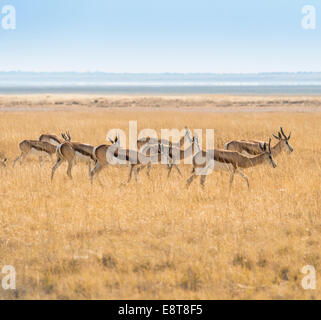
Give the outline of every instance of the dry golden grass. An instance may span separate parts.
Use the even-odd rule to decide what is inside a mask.
[[[42,133],[57,133],[69,129],[74,140],[95,144],[104,143],[106,132],[112,128],[121,128],[128,132],[128,120],[138,120],[139,128],[155,128],[159,133],[161,128],[215,128],[215,145],[222,148],[224,143],[235,138],[247,138],[266,139],[282,125],[286,131],[292,130],[292,144],[295,150],[290,156],[283,154],[276,158],[278,165],[276,169],[264,166],[246,170],[251,186],[250,193],[241,177],[236,177],[230,198],[228,195],[228,173],[213,173],[207,180],[205,190],[201,189],[197,179],[187,191],[185,184],[191,169],[188,165],[182,168],[184,178],[180,178],[174,169],[171,179],[167,179],[167,171],[162,167],[152,168],[150,181],[143,170],[136,185],[133,180],[129,185],[119,186],[127,177],[127,168],[108,167],[101,174],[105,189],[96,184],[90,186],[85,165],[77,165],[73,171],[74,181],[66,179],[66,163],[57,170],[54,182],[50,183],[51,163],[47,162],[41,169],[37,161],[29,161],[22,166],[0,169],[0,267],[11,263],[17,270],[17,291],[6,291],[0,288],[0,298],[21,299],[96,299],[279,299],[321,299],[321,284],[317,281],[317,289],[312,291],[302,290],[302,266],[313,265],[318,273],[321,269],[321,219],[320,215],[321,201],[321,149],[320,145],[321,127],[321,113],[298,113],[292,112],[266,113],[219,113],[166,111],[104,110],[95,108],[90,111],[84,110],[66,111],[0,112],[0,126],[1,130],[0,149],[11,161],[19,154],[18,143],[25,138],[35,139]]]

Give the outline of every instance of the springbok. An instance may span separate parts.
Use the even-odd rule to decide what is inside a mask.
[[[39,141],[47,142],[53,144],[51,145],[57,146],[63,143],[65,141],[59,138],[55,135],[49,134],[43,134],[39,137]]]
[[[192,139],[190,136],[190,131],[186,126],[185,128],[186,131],[184,136],[182,136],[178,143],[174,143],[171,141],[163,139],[157,139],[148,137],[137,140],[138,151],[139,150],[146,153],[146,155],[150,155],[148,149],[157,145],[159,152],[162,148],[166,150],[167,154],[168,161],[167,165],[168,171],[168,176],[169,178],[173,165],[178,172],[180,176],[182,176],[181,172],[176,163],[174,163],[176,160],[183,159],[182,153],[185,153],[180,149],[184,146],[185,138],[186,136],[191,143]],[[147,176],[150,176],[150,171],[152,163],[150,161],[147,165]],[[160,146],[163,145],[163,147]],[[179,158],[175,159],[174,158]]]
[[[0,152],[0,161],[1,167],[6,167],[7,160],[8,160],[2,152]]]
[[[55,172],[60,165],[66,160],[68,164],[67,174],[71,180],[72,178],[71,171],[74,165],[78,162],[85,162],[88,166],[88,171],[90,176],[91,168],[91,161],[96,162],[95,158],[93,154],[94,146],[77,142],[71,142],[71,138],[69,132],[65,133],[62,133],[62,137],[66,141],[56,147],[57,161],[53,168],[52,167],[51,181],[53,180]]]
[[[93,152],[96,162],[95,166],[90,174],[91,182],[93,182],[94,175],[98,176],[102,169],[106,167],[110,163],[110,159],[117,157],[122,160],[124,160],[130,165],[130,169],[128,182],[130,181],[133,171],[134,171],[136,182],[137,180],[137,175],[141,169],[142,169],[146,166],[150,167],[151,161],[148,160],[148,157],[151,157],[154,150],[154,155],[158,153],[158,161],[161,157],[162,151],[158,151],[163,148],[163,144],[158,144],[158,139],[155,144],[149,147],[145,155],[137,151],[137,152],[127,149],[119,149],[123,151],[118,153],[118,150],[114,150],[109,153],[107,153],[110,148],[117,145],[117,148],[120,148],[119,139],[118,135],[114,140],[108,138],[111,143],[109,146],[105,144],[95,147]],[[137,149],[140,150],[144,146],[149,143],[151,139],[150,137],[146,137],[139,140],[137,140]],[[136,156],[138,162],[135,164],[132,155]],[[140,159],[143,159],[144,165],[140,161],[139,163],[138,154]],[[101,185],[103,184],[99,181]]]
[[[189,134],[187,134],[188,139],[190,143],[190,146],[186,149],[183,150],[179,148],[180,149],[173,147],[172,148],[168,150],[169,154],[169,160],[170,158],[173,162],[185,160],[183,159],[187,158],[195,153],[195,137],[191,138]],[[173,165],[169,165],[168,172],[168,176],[169,178]]]
[[[98,178],[99,173],[103,170],[101,169],[105,168],[108,164],[107,158],[107,154],[108,148],[115,144],[119,145],[119,139],[117,135],[113,140],[109,138],[108,138],[111,143],[112,144],[106,145],[108,144],[103,144],[95,147],[93,151],[93,153],[95,161],[95,166],[91,172],[90,173],[90,177],[92,184],[95,174]],[[102,185],[102,184],[99,179],[100,184]]]
[[[271,138],[269,139],[269,143],[259,144],[261,150],[261,154],[254,156],[247,156],[235,151],[223,150],[217,149],[206,151],[201,150],[198,145],[198,141],[195,136],[192,142],[197,144],[199,151],[193,158],[193,169],[192,174],[187,181],[187,188],[197,176],[200,175],[200,183],[203,188],[204,186],[208,170],[219,171],[228,171],[230,174],[230,191],[234,178],[234,174],[239,174],[242,178],[246,180],[249,189],[249,183],[248,178],[242,171],[242,169],[253,167],[264,163],[268,163],[274,168],[277,166],[273,158],[270,143],[271,145]]]
[[[248,155],[257,155],[263,152],[259,146],[265,143],[261,141],[251,140],[235,140],[225,144],[224,148],[227,150],[236,151],[243,154]],[[285,134],[282,127],[280,127],[280,131],[278,131],[278,135],[273,135],[274,138],[278,140],[278,141],[271,149],[273,157],[277,156],[277,155],[283,151],[285,151],[290,154],[295,149],[290,145],[289,140],[291,136],[291,132],[287,137]]]
[[[128,177],[127,184],[131,181],[133,171],[135,177],[136,183],[138,179],[138,172],[151,163],[158,162],[158,163],[162,161],[162,157],[163,153],[166,158],[167,163],[170,163],[171,161],[164,152],[164,148],[163,144],[159,144],[149,148],[148,155],[140,152],[128,149],[123,149],[114,144],[105,149],[105,153],[101,151],[101,157],[105,157],[107,159],[107,163],[114,164],[127,165],[128,163],[129,167]]]
[[[42,165],[43,159],[43,154],[47,155],[51,158],[54,153],[55,155],[56,149],[56,147],[50,143],[42,141],[36,140],[24,140],[19,144],[19,148],[21,152],[21,154],[15,159],[13,163],[13,167],[14,167],[17,161],[20,160],[20,164],[22,164],[22,161],[26,159],[27,156],[32,154],[40,156],[39,157],[39,161],[41,166]]]

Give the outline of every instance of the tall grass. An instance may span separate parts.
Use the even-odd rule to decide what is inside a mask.
[[[121,186],[127,177],[127,168],[109,167],[102,172],[103,189],[97,182],[91,187],[84,164],[75,166],[73,172],[74,179],[70,181],[66,175],[66,163],[57,170],[54,182],[50,184],[50,171],[53,164],[48,161],[41,169],[36,159],[14,168],[0,169],[0,267],[10,264],[16,268],[17,290],[5,291],[0,286],[0,298],[81,299],[259,299],[308,299],[321,297],[320,283],[314,291],[303,290],[301,268],[306,265],[313,265],[318,273],[321,269],[320,243],[321,239],[321,176],[320,159],[321,113],[207,113],[167,111],[136,112],[132,111],[94,111],[19,112],[0,113],[0,150],[11,160],[19,154],[18,143],[24,139],[37,139],[41,133],[58,133],[69,129],[74,140],[95,144],[104,143],[107,131],[112,128],[120,128],[128,132],[128,120],[138,120],[139,128],[155,128],[159,133],[161,128],[215,128],[215,147],[223,147],[224,143],[235,138],[251,138],[267,140],[282,125],[286,132],[292,131],[291,142],[295,150],[291,155],[283,154],[276,158],[278,166],[275,170],[266,165],[246,170],[252,188],[249,192],[243,179],[236,176],[230,198],[228,194],[228,173],[214,173],[207,179],[205,190],[201,189],[197,179],[188,190],[184,186],[192,168],[182,166],[183,179],[173,170],[171,179],[167,179],[167,169],[156,165],[151,171],[151,180],[142,170],[137,185],[133,180],[129,185]]]

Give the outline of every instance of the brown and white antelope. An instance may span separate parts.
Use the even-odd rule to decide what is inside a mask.
[[[94,176],[98,176],[102,169],[106,167],[108,164],[107,158],[107,154],[108,148],[115,144],[119,144],[119,139],[117,135],[114,140],[108,138],[111,143],[112,144],[106,145],[108,144],[103,144],[95,147],[93,151],[93,155],[95,160],[95,165],[93,169],[90,173],[90,177],[92,184],[93,182]],[[100,184],[102,185],[102,184],[99,179]]]
[[[162,155],[167,158],[166,154],[164,154],[164,148],[163,144],[153,146],[149,148],[148,155],[134,150],[120,148],[118,144],[115,144],[108,147],[105,154],[108,163],[112,165],[114,164],[123,165],[129,165],[128,179],[127,183],[131,182],[132,174],[133,172],[137,183],[138,177],[138,173],[145,167],[150,164],[155,162],[160,163],[163,159]],[[170,163],[170,159],[166,159],[166,163]]]
[[[260,146],[265,143],[261,141],[251,140],[235,140],[225,144],[224,148],[227,150],[236,151],[243,154],[248,155],[257,155],[262,153]],[[277,156],[280,152],[284,151],[288,153],[292,153],[294,149],[289,142],[291,136],[291,132],[287,137],[285,134],[282,127],[280,127],[280,131],[278,131],[278,135],[273,135],[274,138],[278,140],[278,141],[271,149],[273,157]]]
[[[181,149],[184,145],[186,137],[191,143],[192,139],[190,136],[190,130],[185,126],[185,135],[181,137],[178,143],[174,143],[171,141],[164,139],[157,139],[148,137],[137,140],[138,151],[139,150],[149,156],[150,156],[148,148],[154,148],[157,144],[159,152],[163,148],[167,154],[168,164],[167,162],[168,173],[168,177],[170,176],[173,165],[178,172],[182,176],[181,172],[179,168],[175,162],[180,159],[184,159],[183,153],[188,151],[182,151]],[[149,176],[152,163],[150,161],[147,165],[147,176]]]
[[[47,142],[53,144],[51,145],[57,146],[63,143],[65,141],[61,139],[55,135],[49,134],[43,134],[39,137],[39,141]]]
[[[89,176],[91,171],[91,162],[95,162],[95,158],[93,154],[94,146],[77,142],[72,142],[69,132],[61,134],[64,139],[66,141],[56,147],[57,161],[53,168],[52,167],[51,181],[53,180],[55,171],[65,160],[68,164],[67,174],[71,180],[72,178],[71,171],[74,165],[78,162],[85,162],[88,166]]]
[[[41,166],[43,162],[43,155],[47,155],[51,158],[54,153],[55,155],[56,149],[56,147],[50,143],[42,141],[36,140],[24,140],[19,144],[19,148],[21,152],[21,153],[13,162],[13,168],[18,160],[22,165],[22,161],[26,159],[29,155],[38,155],[40,164]]]
[[[179,161],[179,162],[195,154],[195,145],[195,137],[191,138],[189,133],[191,132],[189,130],[188,133],[186,136],[188,139],[190,143],[189,147],[188,148],[183,150],[179,148],[180,149],[173,147],[171,149],[167,150],[169,153],[169,159],[170,159],[174,162]],[[169,178],[173,165],[170,165],[168,171],[168,176]]]
[[[216,171],[227,171],[230,175],[230,190],[236,173],[239,175],[247,182],[248,189],[249,185],[248,177],[243,173],[242,169],[253,167],[264,163],[268,163],[274,168],[277,166],[273,158],[270,144],[271,142],[271,138],[269,139],[269,143],[259,144],[261,150],[261,154],[254,156],[247,156],[235,151],[215,149],[214,150],[204,151],[199,148],[197,139],[195,136],[192,142],[197,144],[199,151],[193,158],[193,173],[187,181],[187,188],[199,174],[201,186],[204,187],[205,181],[209,170]]]

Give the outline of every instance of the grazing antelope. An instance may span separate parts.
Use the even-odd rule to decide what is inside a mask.
[[[111,161],[117,164],[125,165],[128,164],[129,166],[129,170],[127,184],[131,181],[133,171],[135,177],[136,183],[138,179],[138,175],[139,171],[154,161],[161,162],[162,158],[162,154],[164,154],[164,148],[163,144],[159,144],[149,148],[149,154],[147,155],[134,150],[118,148],[120,147],[114,145],[114,149],[110,146],[106,151],[105,156],[110,164]],[[167,157],[167,161],[171,161]]]
[[[154,145],[157,144],[159,145],[162,144],[165,146],[169,146],[171,148],[173,147],[180,148],[184,146],[185,138],[186,136],[187,138],[190,133],[190,131],[186,126],[185,129],[186,131],[184,136],[180,138],[180,140],[176,143],[174,143],[171,141],[163,139],[152,138],[148,136],[149,137],[144,137],[140,139],[137,140],[138,151],[140,148],[146,144]]]
[[[13,163],[13,167],[14,167],[17,161],[20,160],[20,165],[24,159],[25,160],[28,155],[34,154],[39,156],[39,161],[41,166],[42,165],[43,159],[43,155],[45,154],[49,156],[51,159],[52,155],[56,152],[56,147],[50,143],[36,140],[24,140],[19,144],[19,148],[21,152],[20,156],[19,156],[15,159]]]
[[[246,141],[248,140],[235,140],[230,142],[226,143],[224,148],[227,150],[236,151],[243,154],[248,155],[257,155],[262,153],[260,145],[265,143],[261,141],[252,140]],[[278,140],[278,141],[271,149],[273,157],[277,156],[277,155],[283,151],[285,151],[290,154],[295,149],[290,145],[289,140],[291,136],[291,132],[287,137],[285,134],[282,127],[280,127],[280,131],[278,131],[278,135],[273,135],[274,138]]]
[[[98,146],[94,148],[93,153],[95,160],[95,166],[91,172],[90,173],[90,177],[92,184],[95,175],[98,177],[99,174],[102,170],[104,168],[108,165],[107,156],[106,157],[108,149],[108,148],[115,144],[119,145],[119,139],[117,135],[113,140],[109,138],[108,139],[112,143],[108,145],[104,144]],[[103,184],[99,181],[101,185]]]
[[[6,163],[8,159],[6,158],[4,154],[0,152],[0,159],[1,167],[6,167]]]
[[[190,136],[190,131],[186,126],[185,128],[186,131],[184,136],[180,139],[178,143],[174,143],[170,141],[162,139],[157,139],[148,137],[137,140],[138,150],[146,151],[146,149],[152,146],[158,145],[158,150],[161,150],[161,145],[163,145],[165,150],[167,148],[167,153],[168,161],[167,165],[168,169],[168,176],[169,178],[173,165],[178,172],[182,176],[181,172],[177,165],[173,162],[176,160],[184,158],[181,154],[185,152],[180,150],[184,146],[185,138],[186,136],[190,142],[192,139]],[[147,176],[150,176],[151,162],[147,163]],[[177,157],[179,159],[173,159]]]
[[[189,147],[188,148],[184,150],[180,149],[174,147],[169,150],[169,159],[172,159],[172,161],[181,161],[195,153],[195,137],[191,138],[189,134],[187,136],[190,143],[191,143]],[[173,165],[169,165],[168,172],[168,176],[169,178]]]
[[[91,162],[94,161],[95,163],[95,158],[93,154],[94,146],[77,142],[71,142],[71,138],[69,132],[62,134],[62,138],[66,141],[56,147],[57,161],[53,168],[52,167],[51,181],[53,180],[54,174],[58,167],[66,160],[68,164],[67,174],[71,180],[72,178],[71,171],[73,166],[78,162],[85,162],[88,166],[89,176],[91,171]]]
[[[65,141],[59,138],[55,135],[47,134],[43,134],[39,137],[39,141],[47,142],[53,144],[51,145],[57,146],[63,143]]]
[[[259,144],[261,150],[261,154],[254,156],[247,156],[235,151],[223,150],[218,149],[210,150],[206,152],[200,149],[196,138],[194,136],[193,143],[197,144],[199,151],[193,158],[193,169],[191,177],[187,181],[187,188],[197,176],[200,175],[200,181],[202,188],[204,186],[208,170],[223,171],[228,171],[230,174],[230,190],[236,173],[239,174],[242,178],[246,180],[249,189],[249,183],[248,178],[242,171],[242,169],[253,167],[265,163],[269,163],[274,168],[277,166],[273,158],[270,143],[271,145],[271,138],[269,139],[269,143]]]
[[[151,160],[149,162],[148,158],[153,155],[153,150],[158,156],[159,162],[161,157],[162,152],[158,150],[164,145],[160,144],[151,146],[146,153],[146,157],[141,153],[139,151],[137,152],[127,149],[120,149],[122,151],[118,153],[118,150],[112,150],[108,156],[107,151],[113,146],[117,145],[119,149],[119,137],[117,135],[114,140],[109,139],[111,143],[110,145],[103,144],[94,148],[94,154],[96,162],[94,169],[90,173],[91,178],[91,182],[93,182],[94,175],[98,176],[102,169],[106,167],[109,163],[108,159],[115,157],[125,161],[130,164],[130,169],[128,183],[131,179],[132,173],[134,171],[136,182],[137,180],[137,175],[141,169],[142,169],[146,166],[150,166]],[[141,139],[137,141],[138,151],[143,146],[150,142],[150,137],[146,137]],[[139,163],[134,163],[134,159],[133,155],[135,155]],[[144,166],[138,159],[138,154],[141,160],[143,157]],[[99,181],[101,185],[103,184]]]

